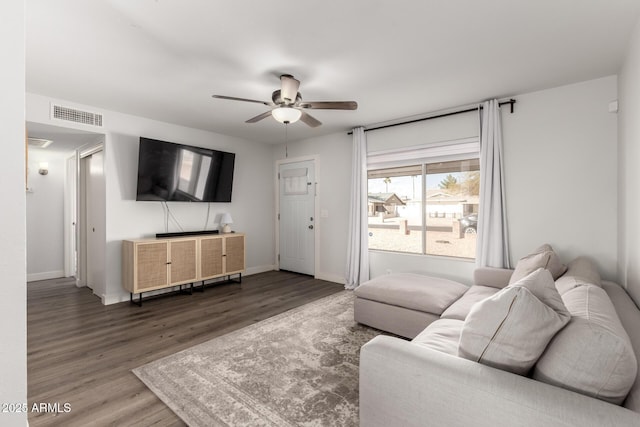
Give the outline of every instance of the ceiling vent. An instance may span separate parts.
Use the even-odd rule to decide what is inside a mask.
[[[52,140],[36,138],[32,138],[30,137],[29,136],[28,141],[29,146],[34,147],[41,148],[45,148],[52,144],[53,142]]]
[[[88,125],[98,127],[103,127],[103,118],[102,114],[84,111],[68,107],[52,104],[51,113],[51,117],[54,119]]]

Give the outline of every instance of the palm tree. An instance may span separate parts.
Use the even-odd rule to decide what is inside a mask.
[[[386,179],[385,177],[383,181],[385,184],[385,191],[386,193],[390,192],[388,190],[388,184],[392,183],[391,182],[391,181],[390,177],[386,177]]]
[[[452,174],[448,174],[439,184],[439,189],[452,190],[452,191],[457,190],[457,189],[459,185],[458,180]]]

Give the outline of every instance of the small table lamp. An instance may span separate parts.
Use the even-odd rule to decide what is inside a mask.
[[[228,213],[224,213],[220,221],[220,224],[223,225],[222,232],[225,233],[229,233],[231,232],[231,228],[230,224],[234,223],[233,222],[231,215]]]

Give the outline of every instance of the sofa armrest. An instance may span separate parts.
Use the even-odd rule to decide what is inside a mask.
[[[492,427],[499,425],[518,426],[590,426],[594,427],[640,425],[640,414],[618,406],[524,377],[440,352],[396,338],[387,336],[379,336],[362,346],[360,360],[360,425],[364,427],[441,425],[451,427],[461,426]]]
[[[474,284],[499,288],[503,288],[507,286],[514,270],[508,269],[489,267],[479,267],[474,270]]]

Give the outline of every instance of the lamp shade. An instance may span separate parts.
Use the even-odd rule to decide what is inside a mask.
[[[272,116],[278,121],[282,123],[294,123],[299,120],[302,114],[300,110],[290,107],[279,107],[272,110]]]
[[[224,213],[220,221],[221,224],[232,224],[233,222],[231,215],[228,213]]]
[[[47,175],[49,167],[48,162],[40,162],[39,165],[39,174],[43,175]]]

